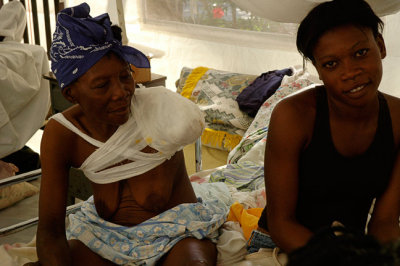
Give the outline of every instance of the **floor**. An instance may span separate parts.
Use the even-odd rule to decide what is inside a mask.
[[[21,201],[10,207],[0,211],[0,229],[38,216],[38,203],[39,195],[37,194]],[[202,146],[202,170],[211,169],[226,164],[228,152],[204,146]],[[14,243],[25,243],[30,242],[35,235],[36,231],[36,226],[31,226],[19,232],[13,232],[12,234],[0,236],[0,245],[7,243],[11,244]],[[196,172],[195,163],[195,145],[191,144],[184,148],[185,161],[188,174],[190,175]],[[29,145],[34,151],[39,152],[39,145],[41,136],[41,132],[40,132],[34,136],[29,143]],[[40,179],[31,182],[36,186],[40,186]]]
[[[203,145],[201,149],[202,151],[202,170],[210,169],[215,168],[219,166],[226,165],[227,161],[228,152],[226,151],[220,150],[213,148],[208,147]],[[184,148],[184,152],[186,167],[189,176],[190,175],[196,172],[195,163],[195,145],[191,144]]]

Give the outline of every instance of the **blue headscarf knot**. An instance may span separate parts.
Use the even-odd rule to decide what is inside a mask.
[[[64,9],[57,14],[57,22],[50,50],[51,68],[57,79],[60,87],[62,89],[74,82],[85,73],[106,54],[111,51],[115,53],[127,62],[139,68],[149,68],[150,64],[148,58],[140,51],[132,47],[123,45],[119,40],[114,37],[111,28],[111,22],[108,14],[106,13],[93,18],[89,15],[90,11],[90,7],[86,2],[74,7]]]

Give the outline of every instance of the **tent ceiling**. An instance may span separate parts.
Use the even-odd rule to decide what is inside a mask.
[[[281,0],[277,1],[275,0],[232,0],[235,4],[243,10],[249,11],[253,14],[274,21],[288,23],[300,23],[301,21],[312,8],[325,0]],[[366,0],[378,16],[383,16],[396,13],[400,10],[400,0]]]

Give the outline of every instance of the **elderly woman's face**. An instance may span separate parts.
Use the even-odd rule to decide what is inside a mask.
[[[135,83],[130,70],[129,65],[114,54],[110,53],[101,59],[71,86],[71,94],[82,109],[85,115],[90,119],[94,119],[99,122],[114,125],[120,125],[124,123],[128,120],[130,113],[130,109],[131,99],[135,89]]]

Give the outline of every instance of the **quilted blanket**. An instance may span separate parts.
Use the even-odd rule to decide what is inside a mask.
[[[193,69],[183,68],[182,73],[190,73],[181,75],[180,83],[184,83],[181,91],[181,95],[195,102],[203,112],[205,116],[206,128],[202,136],[202,143],[209,146],[226,150],[230,150],[239,143],[243,135],[253,120],[248,114],[240,110],[236,99],[240,92],[250,84],[257,76],[253,75],[241,74],[211,69],[204,67],[200,67]]]

